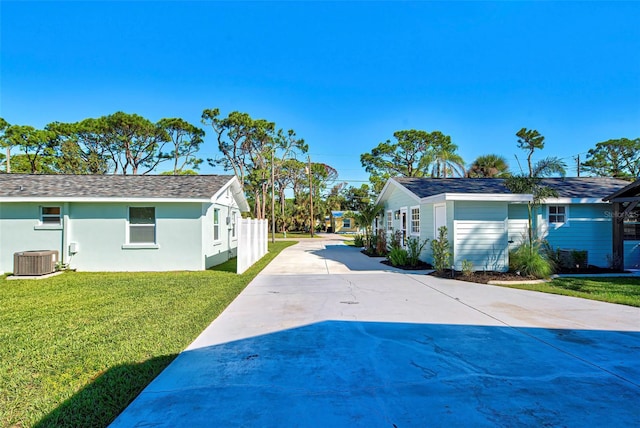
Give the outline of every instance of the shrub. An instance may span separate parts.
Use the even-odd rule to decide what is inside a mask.
[[[399,230],[392,235],[391,240],[388,244],[387,247],[388,251],[390,251],[394,249],[398,249],[402,248],[402,244],[403,232]]]
[[[356,234],[354,237],[354,246],[357,247],[364,247],[365,243],[364,236],[361,234]]]
[[[386,234],[384,231],[380,231],[376,237],[375,247],[374,247],[377,255],[379,256],[383,256],[387,254],[387,245]]]
[[[407,244],[408,264],[413,267],[417,266],[420,261],[419,257],[423,249],[428,242],[428,239],[425,239],[422,243],[418,237],[411,237],[407,239]]]
[[[510,252],[509,266],[511,270],[526,276],[532,276],[538,278],[548,278],[553,272],[553,264],[542,252],[539,244],[535,243],[532,245],[525,243],[521,245],[521,246]]]
[[[462,261],[462,270],[463,276],[468,277],[472,275],[473,273],[473,264],[474,263],[469,260],[466,259]]]
[[[431,247],[433,255],[434,267],[439,273],[449,268],[451,256],[449,244],[447,237],[447,230],[446,226],[443,226],[438,229],[439,234],[438,239],[431,240]]]
[[[398,247],[393,247],[389,252],[387,256],[389,260],[393,266],[406,266],[408,262],[408,254],[406,250],[402,248]]]

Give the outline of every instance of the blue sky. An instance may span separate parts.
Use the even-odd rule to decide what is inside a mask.
[[[438,130],[450,136],[468,165],[479,155],[498,152],[517,170],[514,154],[523,155],[517,148],[515,133],[522,127],[538,129],[546,138],[546,147],[541,156],[560,156],[568,163],[570,176],[576,173],[574,158],[606,139],[640,136],[640,2],[162,2],[148,1],[124,2],[1,1],[0,115],[11,123],[42,127],[52,121],[76,121],[122,111],[139,114],[155,121],[165,117],[180,117],[198,125],[203,108],[219,107],[224,114],[237,110],[275,122],[279,128],[293,129],[309,143],[312,161],[328,163],[337,169],[341,179],[359,185],[369,177],[360,165],[359,156],[402,129]],[[213,131],[208,133],[201,157],[218,157]],[[218,173],[222,170],[203,166],[201,173]]]

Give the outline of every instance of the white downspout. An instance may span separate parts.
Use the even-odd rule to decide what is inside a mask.
[[[69,231],[69,203],[65,202],[63,205],[63,209],[62,240],[62,247],[61,262],[65,264],[69,264],[69,239],[68,235]]]

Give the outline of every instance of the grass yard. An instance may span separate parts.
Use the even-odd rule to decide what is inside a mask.
[[[242,275],[235,275],[235,259],[211,271],[199,272],[131,273],[69,273],[43,280],[0,281],[0,427],[46,426],[103,427],[110,423],[139,393],[157,375],[211,322],[280,251],[296,242],[281,241],[269,245],[269,253]]]
[[[591,277],[589,278],[557,278],[548,283],[536,284],[522,284],[506,285],[507,287],[537,291],[583,298],[632,306],[640,307],[640,278],[623,277],[617,278],[608,277],[596,278]]]

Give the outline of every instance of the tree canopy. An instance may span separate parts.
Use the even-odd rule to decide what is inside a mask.
[[[421,130],[403,130],[394,132],[395,141],[388,140],[379,144],[368,153],[362,154],[360,158],[362,165],[370,175],[370,180],[376,192],[380,191],[388,178],[396,176],[409,177],[430,177],[464,176],[464,163],[461,158],[456,152],[458,147],[452,143],[450,138],[439,131],[428,132]]]
[[[508,161],[502,156],[496,154],[480,155],[476,158],[467,171],[467,176],[470,178],[504,178],[510,176]]]
[[[597,143],[595,148],[589,150],[587,154],[587,161],[583,163],[584,169],[589,173],[600,176],[631,179],[640,177],[640,138],[633,139],[621,138]]]

